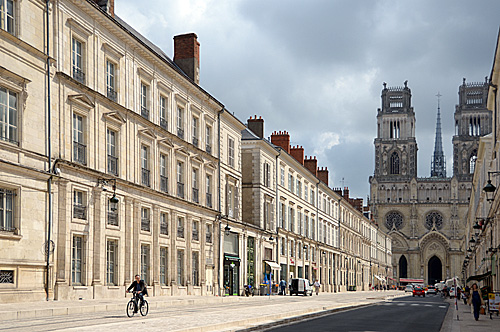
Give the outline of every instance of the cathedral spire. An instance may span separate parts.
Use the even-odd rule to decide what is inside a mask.
[[[438,92],[437,96],[438,98],[437,118],[436,127],[434,153],[432,158],[431,167],[431,177],[446,178],[446,165],[445,158],[443,150],[442,141],[441,125],[440,110],[440,98],[442,95]]]

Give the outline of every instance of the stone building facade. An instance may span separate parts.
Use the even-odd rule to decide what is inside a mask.
[[[375,148],[375,173],[370,178],[370,207],[376,221],[392,236],[394,277],[424,279],[425,284],[431,284],[460,274],[462,261],[465,250],[461,244],[465,234],[465,225],[479,138],[491,132],[491,113],[486,107],[487,83],[466,83],[465,78],[463,83],[459,88],[459,101],[455,111],[455,120],[456,130],[453,138],[454,154],[453,177],[446,177],[444,165],[444,155],[442,151],[439,105],[436,132],[436,140],[431,177],[423,178],[417,177],[417,146],[415,134],[416,118],[411,102],[411,91],[405,82],[403,87],[388,88],[385,83],[382,92],[382,107],[377,110],[377,137],[374,142]]]

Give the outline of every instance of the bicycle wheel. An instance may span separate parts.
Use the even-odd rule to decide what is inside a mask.
[[[140,309],[140,312],[142,316],[146,316],[148,313],[149,308],[148,303],[146,300],[143,300],[143,303]]]
[[[130,300],[127,305],[126,312],[128,317],[133,317],[135,313],[135,304],[133,300]]]

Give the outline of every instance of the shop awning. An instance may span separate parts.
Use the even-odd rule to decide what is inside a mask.
[[[467,283],[468,282],[473,280],[480,281],[486,278],[491,275],[491,271],[489,271],[485,273],[484,274],[472,276],[467,279]]]
[[[400,282],[413,283],[422,283],[425,281],[422,279],[404,278],[400,278],[399,280]]]
[[[385,279],[377,275],[374,275],[377,279],[383,282],[385,282]]]
[[[265,261],[265,263],[269,265],[272,269],[276,269],[279,270],[281,269],[279,264],[278,264],[275,262],[269,261]]]

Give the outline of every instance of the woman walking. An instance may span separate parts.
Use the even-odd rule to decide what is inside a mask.
[[[470,293],[470,295],[468,300],[468,304],[473,306],[474,317],[477,322],[479,318],[480,307],[484,304],[484,303],[481,292],[476,283],[474,283],[471,288]]]

